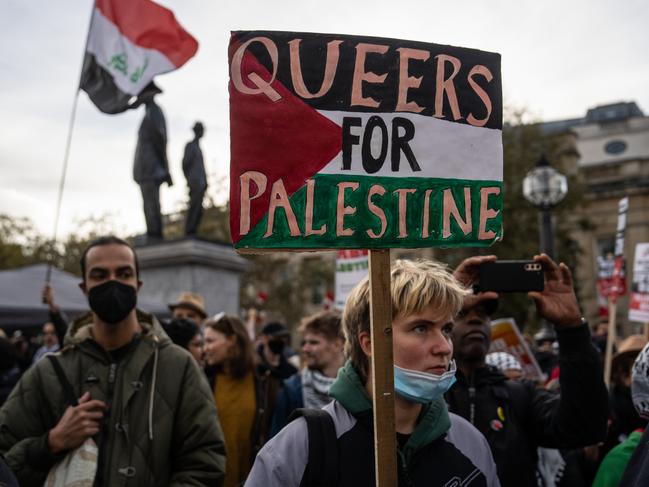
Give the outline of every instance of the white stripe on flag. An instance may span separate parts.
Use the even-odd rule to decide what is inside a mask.
[[[360,136],[359,143],[352,146],[352,157],[351,170],[342,170],[342,151],[318,173],[341,175],[346,174],[391,177],[422,177],[479,180],[503,181],[503,151],[501,130],[476,127],[412,113],[378,113],[327,111],[317,111],[321,114],[342,127],[343,117],[358,117],[362,119],[362,126],[350,128],[351,134]],[[422,171],[412,171],[403,151],[400,155],[400,172],[392,172],[390,159],[391,143],[389,139],[386,159],[380,171],[368,175],[362,167],[361,149],[364,131],[368,119],[375,115],[380,117],[387,127],[388,140],[392,133],[392,120],[396,117],[406,118],[415,125],[415,135],[408,143]],[[373,132],[371,151],[374,157],[378,157],[381,152],[381,132],[377,127]],[[404,135],[404,129],[399,129],[399,134]]]
[[[176,67],[159,51],[138,46],[122,35],[116,25],[109,21],[99,10],[95,8],[90,29],[87,51],[95,56],[96,62],[109,72],[119,89],[126,93],[133,95],[139,94],[142,90],[156,75],[174,70]]]

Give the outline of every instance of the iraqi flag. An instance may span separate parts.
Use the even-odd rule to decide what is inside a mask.
[[[102,112],[112,114],[123,112],[132,106],[131,99],[140,95],[147,89],[155,76],[180,68],[184,64],[195,54],[198,48],[198,43],[175,19],[173,12],[149,0],[96,0],[91,22],[82,72],[80,86],[89,96],[92,101]]]

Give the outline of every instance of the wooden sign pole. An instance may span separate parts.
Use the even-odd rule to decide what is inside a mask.
[[[644,336],[647,341],[649,341],[649,323],[644,323]]]
[[[373,399],[375,464],[376,487],[396,487],[397,483],[396,443],[395,422],[393,355],[392,344],[392,321],[390,275],[390,250],[370,250],[369,255],[370,309],[371,339],[372,351],[371,368]]]
[[[610,387],[611,371],[613,348],[617,336],[616,329],[616,296],[611,296],[608,298],[609,312],[609,321],[607,341],[605,359],[604,380],[607,387]]]

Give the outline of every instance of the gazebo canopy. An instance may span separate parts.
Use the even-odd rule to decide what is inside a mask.
[[[20,328],[39,327],[49,319],[48,306],[42,303],[42,292],[48,264],[38,264],[30,266],[8,270],[0,271],[0,327],[6,332]],[[80,278],[71,274],[52,267],[51,280],[55,301],[70,319],[89,310],[87,299],[79,288]],[[143,298],[138,300],[138,308],[158,316],[168,316],[169,311],[165,303],[158,302]]]

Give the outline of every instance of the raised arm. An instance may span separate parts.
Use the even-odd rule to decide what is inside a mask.
[[[539,315],[554,324],[559,344],[560,388],[560,399],[543,390],[536,390],[533,402],[535,424],[534,429],[540,445],[547,447],[575,448],[595,444],[605,438],[608,413],[608,397],[603,378],[600,356],[591,343],[588,326],[582,318],[574,290],[571,270],[563,263],[557,264],[544,253],[533,258],[543,266],[545,278],[545,289],[541,292],[530,292],[529,296],[534,299]]]

